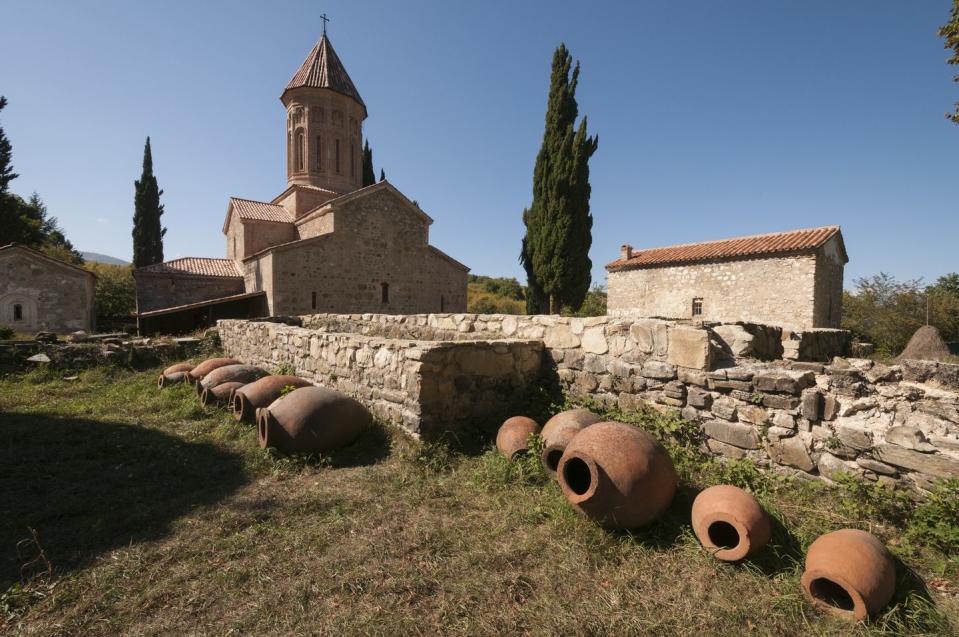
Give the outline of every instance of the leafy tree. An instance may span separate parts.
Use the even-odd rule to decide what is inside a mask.
[[[133,235],[133,261],[135,268],[163,262],[163,238],[167,230],[162,227],[160,219],[164,209],[160,201],[163,191],[158,188],[157,180],[153,173],[152,151],[149,137],[146,138],[141,178],[135,182],[135,205]]]
[[[385,173],[385,171],[381,168],[380,176],[379,181],[381,181],[381,182],[386,180]]]
[[[520,259],[526,270],[529,288],[528,311],[557,313],[564,307],[578,308],[583,302],[590,285],[592,264],[588,255],[591,244],[592,217],[589,210],[590,187],[588,161],[598,147],[598,138],[587,136],[587,118],[583,118],[577,127],[578,106],[575,97],[579,73],[579,62],[573,67],[572,56],[562,43],[554,53],[543,143],[537,157],[534,169],[532,205],[522,214],[526,229]]]
[[[9,183],[18,176],[13,170],[12,161],[12,146],[5,134],[2,127],[0,127],[0,195],[6,194],[9,189]],[[0,96],[0,112],[4,109],[7,104],[7,100],[4,96]]]
[[[363,151],[362,180],[362,186],[364,187],[372,185],[376,183],[376,179],[373,164],[373,155],[368,140],[365,140]]]
[[[940,37],[944,38],[944,48],[952,50],[952,54],[947,60],[947,64],[959,65],[959,0],[953,0],[953,5],[949,22],[941,27],[938,33]],[[957,101],[955,108],[955,112],[946,114],[946,117],[950,119],[955,123],[959,124],[959,101]],[[959,82],[959,73],[953,77],[954,82]]]
[[[135,281],[132,274],[133,266],[107,264],[90,262],[85,267],[97,275],[96,286],[96,311],[98,324],[128,317],[136,309],[136,300]]]
[[[607,292],[604,286],[600,284],[595,284],[586,295],[585,299],[581,306],[574,312],[570,311],[564,311],[564,315],[580,317],[603,316],[607,314]]]

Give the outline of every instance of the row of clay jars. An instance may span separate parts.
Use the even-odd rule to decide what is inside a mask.
[[[548,420],[542,429],[537,422],[525,416],[517,416],[507,419],[498,430],[496,440],[496,447],[505,456],[512,459],[528,452],[528,435],[541,433],[543,440],[543,448],[541,459],[545,468],[551,475],[555,475],[556,468],[563,451],[571,438],[583,428],[600,420],[598,416],[585,409],[575,409],[558,413]]]
[[[178,363],[168,367],[162,371],[157,380],[157,386],[160,390],[166,386],[178,384],[186,381],[186,374],[195,367],[189,363]]]
[[[191,384],[195,384],[217,368],[229,365],[241,364],[241,362],[233,358],[219,357],[204,360],[186,373],[185,380]]]
[[[348,445],[359,437],[372,423],[372,414],[359,402],[339,392],[330,389],[310,386],[298,388],[272,403],[269,407],[258,409],[256,413],[258,441],[262,448],[273,447],[284,453],[305,452],[326,452]]]
[[[197,382],[196,387],[197,396],[201,396],[204,391],[215,387],[221,384],[231,382],[238,382],[244,384],[252,382],[268,375],[267,371],[257,366],[242,364],[234,364],[219,367],[210,372]]]
[[[310,382],[300,377],[288,375],[270,375],[245,385],[233,393],[232,406],[234,418],[238,421],[247,422],[251,424],[255,423],[256,410],[268,406],[279,398],[286,386],[295,388],[311,386]]]
[[[215,386],[204,389],[200,395],[200,403],[206,407],[218,407],[223,405],[230,404],[233,395],[235,391],[245,386],[243,382],[232,381],[221,383]]]

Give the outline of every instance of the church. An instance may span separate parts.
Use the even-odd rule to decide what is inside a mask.
[[[434,220],[388,181],[362,187],[362,125],[367,116],[367,107],[324,32],[280,96],[286,112],[287,188],[269,202],[231,197],[222,228],[226,245],[226,258],[185,257],[136,269],[137,314],[140,333],[189,331],[224,318],[321,313],[395,313],[466,312],[468,267],[429,244],[429,228]]]

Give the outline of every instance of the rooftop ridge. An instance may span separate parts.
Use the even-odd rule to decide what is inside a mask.
[[[303,87],[314,88],[325,88],[338,92],[355,100],[366,110],[365,104],[327,36],[323,34],[289,82],[283,92]]]

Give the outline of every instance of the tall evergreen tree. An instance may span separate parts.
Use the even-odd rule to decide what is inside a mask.
[[[159,188],[153,172],[152,152],[149,137],[146,138],[141,178],[135,182],[135,205],[133,235],[133,261],[135,268],[163,262],[163,238],[167,230],[162,227],[160,219],[163,213],[163,206],[160,202],[160,196],[164,193]]]
[[[592,264],[588,254],[591,244],[592,217],[589,208],[590,188],[588,161],[598,147],[598,137],[587,136],[587,121],[584,117],[577,128],[578,106],[575,97],[580,67],[578,62],[573,66],[572,56],[562,43],[554,53],[543,143],[537,157],[534,169],[532,205],[522,213],[527,235],[523,239],[520,259],[526,271],[528,283],[527,310],[531,313],[557,313],[564,307],[578,308],[584,300],[589,288]]]
[[[0,127],[0,195],[6,194],[9,189],[9,183],[18,176],[13,170],[12,161],[12,146],[2,127]],[[4,96],[0,96],[0,112],[7,105],[7,101]]]
[[[381,181],[381,182],[386,180],[385,173],[385,171],[381,168],[380,176],[379,181]]]
[[[362,178],[362,186],[364,187],[372,185],[376,183],[376,179],[373,164],[373,155],[368,140],[365,140],[363,151]]]
[[[953,0],[953,5],[949,22],[941,27],[938,33],[945,41],[944,48],[952,50],[952,54],[947,60],[947,64],[959,65],[959,0]],[[957,101],[954,113],[948,113],[945,115],[955,123],[959,124],[959,101]],[[959,82],[959,73],[953,77],[954,82]]]

